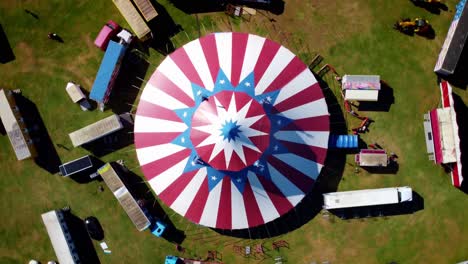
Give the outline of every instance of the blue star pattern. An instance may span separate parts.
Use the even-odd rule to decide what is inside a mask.
[[[234,88],[224,72],[220,69],[212,92],[202,87],[192,83],[192,89],[195,105],[192,107],[174,110],[180,119],[187,125],[188,129],[171,142],[174,144],[183,146],[192,150],[186,166],[185,165],[184,173],[200,169],[204,167],[207,169],[208,186],[210,192],[225,176],[229,177],[240,193],[243,193],[245,185],[247,182],[247,174],[250,171],[267,180],[271,180],[267,162],[268,157],[274,154],[288,153],[288,151],[273,135],[282,128],[291,123],[293,121],[275,112],[273,106],[280,90],[258,95],[255,94],[254,72],[250,74]],[[225,90],[229,90],[246,93],[256,101],[261,104],[271,124],[270,140],[270,144],[257,162],[239,171],[219,171],[213,168],[206,162],[200,159],[190,139],[190,133],[192,118],[195,112],[203,101],[220,92]],[[241,127],[236,121],[229,120],[225,122],[221,130],[221,135],[225,140],[234,141],[239,138],[242,132]]]

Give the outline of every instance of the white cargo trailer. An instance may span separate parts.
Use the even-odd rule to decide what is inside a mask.
[[[368,189],[351,191],[339,192],[325,193],[323,194],[324,202],[323,209],[335,209],[378,205],[393,204],[412,201],[412,189],[406,186],[404,187],[398,187],[374,189]]]

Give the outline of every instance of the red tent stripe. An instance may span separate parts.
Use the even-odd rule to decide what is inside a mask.
[[[135,132],[135,145],[136,149],[137,149],[169,143],[182,133],[178,132],[164,132],[158,133],[158,136],[155,136],[154,133],[150,132]]]
[[[282,193],[279,188],[276,187],[271,181],[267,180],[262,177],[258,177],[258,178],[269,197],[276,209],[279,214],[282,215],[286,213],[294,207],[290,202]]]
[[[247,43],[248,37],[249,35],[241,33],[232,33],[232,55],[231,78],[231,82],[234,87],[238,85],[243,64]]]
[[[325,161],[327,152],[327,149],[326,149],[319,147],[300,144],[294,142],[284,141],[280,141],[290,152],[302,157],[316,162],[323,165]]]
[[[194,146],[196,147],[207,138],[210,134],[203,131],[197,130],[198,129],[193,129],[191,132],[190,138]],[[210,151],[213,149],[211,148],[208,150],[206,151]]]
[[[246,183],[244,189],[243,197],[244,199],[244,203],[246,210],[247,219],[249,227],[252,227],[260,225],[264,223],[264,221],[257,203],[252,189],[250,184]]]
[[[208,184],[208,180],[209,179],[205,178],[190,206],[185,215],[186,218],[196,223],[199,223],[209,194]]]
[[[319,116],[308,118],[307,118],[296,120],[292,122],[286,126],[282,128],[281,127],[281,131],[329,131],[330,124],[329,123],[329,118],[328,114],[323,116]]]
[[[184,91],[175,84],[168,78],[162,73],[160,71],[156,71],[152,76],[148,83],[152,84],[156,89],[158,89],[173,97],[174,98],[190,107],[194,106],[195,104],[194,100],[187,95]]]
[[[307,88],[295,94],[275,105],[274,104],[275,111],[280,112],[286,111],[308,103],[318,100],[323,98],[323,94],[321,90],[320,86],[317,82]]]
[[[225,176],[222,181],[221,193],[219,208],[217,217],[216,226],[217,228],[226,229],[231,229],[232,225],[232,221],[231,190],[231,180],[229,176]]]
[[[263,75],[281,46],[278,44],[268,39],[266,39],[263,46],[261,51],[257,62],[254,68],[254,69],[255,84],[259,84],[258,83],[263,76]]]
[[[183,174],[178,178],[163,191],[158,195],[160,199],[164,201],[168,206],[171,206],[173,202],[177,199],[180,194],[192,180],[198,171],[199,170],[195,170]]]
[[[142,100],[141,100],[138,107],[137,114],[139,116],[143,116],[156,118],[161,119],[178,122],[182,122],[182,121],[176,114],[173,110],[170,110],[161,106],[153,104],[153,103]]]
[[[219,64],[218,53],[217,54],[215,35],[211,34],[199,39],[200,43],[206,59],[211,75],[213,79],[213,82],[215,82],[220,68]]]
[[[276,78],[267,88],[264,92],[265,93],[274,91],[283,87],[293,79],[307,68],[307,67],[298,57],[294,57],[290,62],[281,72]]]
[[[163,158],[149,163],[142,166],[141,168],[148,180],[150,180],[155,177],[156,177],[163,172],[174,165],[185,159],[190,155],[191,151],[190,149],[184,149],[171,155],[167,156]]]
[[[297,187],[304,193],[308,193],[313,185],[314,181],[314,180],[305,175],[301,172],[290,166],[284,162],[273,156],[268,157],[268,162],[285,177],[292,183]]]
[[[184,48],[180,48],[170,55],[169,54],[170,57],[191,82],[196,84],[200,86],[204,86],[202,81],[197,70],[188,56],[185,49]]]

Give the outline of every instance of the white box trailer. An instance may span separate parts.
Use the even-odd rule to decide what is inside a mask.
[[[85,127],[71,133],[69,135],[70,138],[74,147],[77,147],[82,145],[93,141],[115,132],[123,128],[123,124],[122,124],[118,115],[114,114],[113,115],[98,121]]]
[[[151,38],[151,31],[147,24],[130,0],[112,0],[113,2],[132,29],[138,38],[143,41]],[[148,18],[152,16],[150,14]]]
[[[325,193],[323,194],[324,202],[323,209],[335,209],[378,205],[393,204],[412,201],[412,189],[406,186],[404,187],[398,187],[374,189],[368,189],[351,191],[339,192]]]
[[[378,101],[379,92],[381,88],[380,76],[376,75],[344,75],[342,79],[342,88],[344,92],[345,100],[368,101]]]

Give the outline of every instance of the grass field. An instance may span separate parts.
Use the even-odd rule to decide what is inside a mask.
[[[1,208],[0,263],[24,263],[33,258],[44,263],[55,255],[40,217],[41,213],[70,205],[74,214],[82,218],[93,214],[99,219],[105,230],[105,239],[112,251],[110,255],[104,255],[95,241],[95,247],[101,263],[162,263],[166,255],[173,254],[186,257],[206,256],[207,250],[216,250],[222,253],[224,263],[274,263],[274,257],[281,255],[289,263],[306,263],[327,261],[339,263],[454,263],[468,259],[467,195],[451,186],[450,177],[438,166],[427,160],[422,123],[423,113],[439,105],[440,97],[435,76],[432,71],[453,15],[455,0],[447,0],[448,11],[443,11],[438,15],[416,7],[406,0],[387,1],[382,0],[331,1],[287,0],[283,15],[274,15],[262,11],[248,21],[229,18],[223,13],[186,14],[175,7],[167,0],[160,0],[159,5],[184,30],[171,38],[172,44],[177,48],[200,35],[216,31],[242,31],[266,36],[285,45],[308,63],[315,53],[319,53],[342,74],[378,74],[391,86],[395,100],[388,111],[362,112],[376,121],[362,138],[368,143],[377,142],[388,150],[399,154],[399,170],[397,174],[371,174],[362,170],[356,174],[349,155],[337,190],[346,190],[409,185],[424,199],[424,209],[411,214],[361,220],[328,220],[318,215],[300,227],[279,237],[256,240],[242,239],[221,235],[209,229],[196,226],[162,205],[174,225],[188,235],[182,245],[188,250],[182,255],[178,254],[170,242],[154,237],[148,232],[138,233],[109,190],[98,192],[99,181],[82,184],[49,173],[31,161],[17,161],[6,136],[0,136],[0,204]],[[110,114],[113,110],[82,112],[77,105],[72,105],[64,90],[66,82],[73,80],[89,91],[103,55],[92,43],[103,24],[109,19],[129,27],[110,0],[25,1],[5,0],[0,2],[0,21],[16,59],[0,66],[0,87],[12,89],[20,88],[24,96],[34,102],[54,144],[62,144],[71,150],[55,147],[62,162],[77,158],[89,152],[84,148],[73,148],[68,138],[68,133]],[[393,23],[401,17],[426,17],[435,28],[436,36],[432,41],[418,36],[411,37],[392,30]],[[133,144],[102,157],[103,161],[125,160],[128,167],[141,177]],[[263,242],[270,257],[264,260],[240,257],[233,253],[232,245],[251,245]],[[147,79],[165,56],[150,48],[149,64],[146,70],[140,76]],[[288,241],[290,248],[272,252],[271,242],[280,239]],[[64,40],[63,44],[47,39],[47,32],[57,32]],[[466,89],[453,89],[468,104],[468,93]],[[335,93],[338,88],[329,75],[324,78]],[[357,126],[357,121],[347,117],[348,127]],[[29,9],[38,15],[38,20],[23,10]]]

